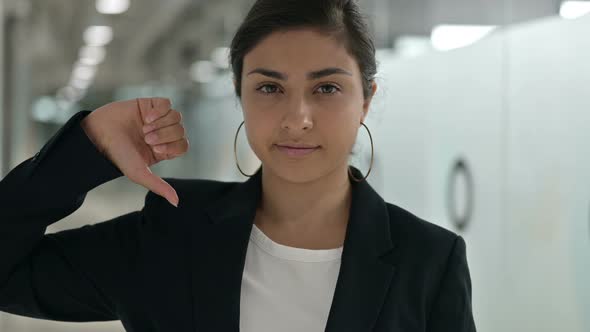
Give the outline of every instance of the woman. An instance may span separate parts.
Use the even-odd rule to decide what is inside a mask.
[[[169,99],[149,98],[111,103],[91,112],[82,110],[70,119],[36,156],[15,167],[0,184],[0,311],[45,319],[71,321],[120,320],[128,331],[476,331],[471,309],[471,283],[463,238],[385,201],[372,189],[358,169],[348,166],[347,159],[377,87],[374,81],[376,70],[374,46],[355,2],[343,0],[260,0],[256,2],[232,41],[230,54],[236,92],[243,108],[244,124],[250,146],[263,164],[245,183],[168,178],[164,180],[151,173],[149,165],[184,154],[189,147],[179,112],[172,110]],[[72,213],[82,204],[88,190],[123,175],[149,189],[143,209],[100,223],[44,236],[45,227]]]

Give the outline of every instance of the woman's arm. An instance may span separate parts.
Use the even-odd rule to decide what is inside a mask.
[[[44,235],[47,226],[60,220],[77,210],[82,204],[88,191],[122,175],[118,168],[99,152],[80,126],[80,121],[91,112],[83,111],[73,116],[44,146],[38,154],[15,167],[0,183],[0,310],[19,315],[45,319],[69,321],[93,321],[116,320],[119,291],[125,285],[125,275],[136,249],[137,229],[144,217],[143,211],[135,211],[98,224],[48,235]]]
[[[457,236],[448,258],[447,266],[442,278],[441,284],[427,323],[427,332],[445,332],[449,331],[458,332],[476,332],[476,327],[474,321],[472,310],[472,288],[470,275],[466,255],[466,245],[464,240],[461,236]]]

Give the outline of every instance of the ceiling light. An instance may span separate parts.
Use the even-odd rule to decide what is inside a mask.
[[[96,0],[96,9],[99,13],[106,14],[121,14],[127,11],[130,5],[129,0]]]
[[[560,16],[566,19],[575,19],[590,13],[590,1],[564,1],[560,7]]]
[[[90,85],[92,82],[92,80],[85,80],[78,78],[71,78],[69,82],[69,85],[77,89],[83,90],[87,90]]]
[[[95,66],[103,62],[106,55],[106,52],[103,46],[90,46],[86,45],[81,47],[79,53],[79,62],[86,65]]]
[[[72,74],[72,79],[74,80],[78,79],[86,81],[92,80],[94,78],[96,71],[96,67],[94,66],[85,65],[80,63],[77,63],[74,68]]]
[[[464,47],[476,42],[484,37],[497,27],[495,26],[471,25],[439,25],[432,30],[431,39],[432,44],[435,49],[443,51]]]
[[[113,32],[111,26],[89,26],[84,33],[84,40],[87,45],[94,46],[103,46],[107,44],[112,40],[113,36]]]
[[[67,87],[63,87],[57,91],[56,96],[57,99],[67,100],[65,101],[73,102],[81,100],[84,96],[85,92],[84,90],[75,88],[71,86],[65,86]]]
[[[395,41],[395,45],[394,50],[397,55],[403,57],[416,57],[426,53],[432,50],[431,39],[425,36],[413,35],[405,35],[398,37]]]

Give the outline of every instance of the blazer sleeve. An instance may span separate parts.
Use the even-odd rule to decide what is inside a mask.
[[[448,258],[445,272],[444,272],[438,292],[434,300],[430,316],[427,325],[427,332],[444,332],[448,331],[461,332],[476,332],[476,328],[472,312],[472,288],[470,274],[466,254],[466,245],[464,240],[461,236],[457,236],[455,240]]]
[[[85,199],[87,192],[104,183],[123,175],[115,165],[98,151],[80,126],[80,121],[91,111],[80,111],[70,118],[35,156],[16,166],[0,183],[0,311],[35,318],[73,322],[118,320],[118,305],[122,300],[122,290],[128,281],[126,275],[136,254],[138,226],[144,219],[143,211],[135,211],[97,224],[45,235],[46,227],[68,216],[80,207]]]

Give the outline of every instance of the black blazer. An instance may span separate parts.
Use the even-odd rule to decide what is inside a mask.
[[[159,196],[148,192],[142,209],[96,224],[44,236],[46,227],[69,215],[81,206],[88,191],[123,174],[96,149],[78,124],[90,111],[82,111],[75,114],[45,145],[38,154],[15,167],[0,183],[0,311],[44,319],[76,322],[121,320],[126,330],[139,332],[158,331],[175,332],[238,331],[241,281],[255,210],[261,191],[261,169],[244,183],[193,179],[165,179],[179,192],[180,204],[177,209]],[[472,314],[470,277],[463,238],[441,227],[423,220],[395,205],[386,202],[365,182],[353,182],[352,203],[337,283],[325,331],[385,332],[450,331],[476,331]],[[356,168],[351,168],[357,177],[362,176]]]

